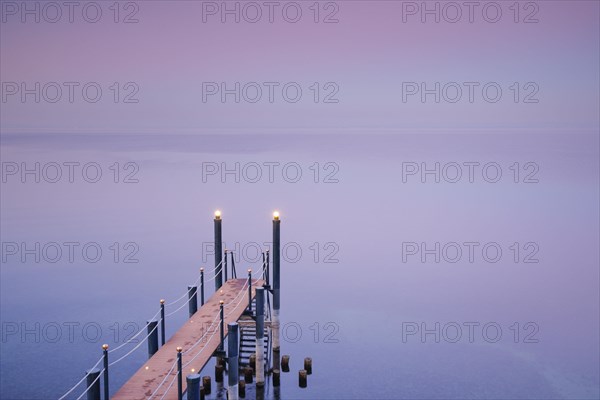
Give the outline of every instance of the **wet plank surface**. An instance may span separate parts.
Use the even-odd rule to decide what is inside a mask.
[[[182,347],[183,391],[187,386],[185,376],[192,373],[192,368],[197,374],[209,360],[220,343],[219,322],[220,299],[224,301],[225,324],[224,331],[227,336],[227,324],[238,320],[248,306],[248,296],[247,279],[231,279],[226,282],[217,293],[213,294],[199,310],[131,377],[112,398],[119,400],[144,400],[153,395],[152,399],[161,399],[165,394],[164,399],[177,399],[177,386],[176,347]],[[252,299],[255,295],[254,288],[264,285],[262,280],[253,281]],[[227,349],[227,338],[223,346]],[[187,307],[185,307],[181,312],[187,312]]]

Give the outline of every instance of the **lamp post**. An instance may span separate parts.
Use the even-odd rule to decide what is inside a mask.
[[[221,211],[217,210],[214,214],[214,236],[215,258],[215,290],[217,290],[223,285],[222,278],[222,269],[223,271],[222,258],[223,254],[222,249],[222,226]]]
[[[279,321],[280,299],[280,226],[281,222],[279,212],[275,211],[273,214],[273,277],[273,319],[272,323],[273,333],[273,350],[274,360],[276,359],[275,355],[279,358],[280,345],[279,334]]]

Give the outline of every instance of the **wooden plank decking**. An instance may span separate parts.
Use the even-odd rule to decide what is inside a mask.
[[[217,293],[213,294],[209,300],[180,328],[121,388],[112,398],[118,400],[145,400],[152,394],[164,379],[176,360],[176,348],[181,345],[184,353],[182,357],[183,371],[183,388],[185,392],[186,384],[185,376],[191,373],[192,367],[197,374],[208,361],[218,347],[220,341],[219,322],[218,317],[211,329],[206,330],[219,312],[219,301],[223,300],[226,305],[224,310],[225,316],[225,335],[227,335],[227,324],[238,320],[248,306],[248,291],[246,286],[243,294],[236,298],[248,279],[231,279],[226,282]],[[152,399],[160,399],[166,391],[177,373],[176,366],[160,389],[156,393]],[[177,399],[177,383],[176,380],[164,398],[169,399]],[[263,286],[263,281],[259,280],[253,284],[252,296],[254,299],[255,293],[254,288]],[[205,333],[205,337],[193,349],[186,353]],[[192,363],[185,368],[185,364],[193,359]],[[227,348],[227,339],[223,347]],[[232,303],[227,307],[228,302]]]

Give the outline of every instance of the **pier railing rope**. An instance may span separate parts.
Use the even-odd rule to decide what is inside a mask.
[[[161,382],[157,387],[151,394],[148,398],[148,400],[152,399],[156,394],[165,382],[172,372],[176,366],[177,364],[177,360],[175,360],[170,369],[165,376]]]
[[[86,389],[76,400],[81,400],[83,397],[94,385],[100,378],[103,374],[105,370],[103,369],[102,369],[94,381],[90,384],[88,386]],[[83,378],[87,378],[87,374],[86,376]]]
[[[131,354],[141,346],[158,327],[158,323],[146,336],[146,337],[139,342],[136,346],[127,353],[118,359],[109,364],[109,366],[112,366],[118,363],[129,356]]]
[[[175,374],[169,385],[161,397],[160,400],[163,400],[164,398],[168,393],[171,388],[175,382],[177,378],[177,374]]]
[[[265,279],[265,267],[269,261],[264,261],[257,271],[249,270],[250,280],[246,279],[243,285],[233,299],[223,305],[231,310],[224,314],[225,317],[230,316],[244,299],[244,295],[250,282],[253,284],[257,283],[261,278]],[[116,360],[110,363],[109,366],[113,366],[128,357],[144,343],[158,328],[158,323],[153,329],[130,350],[125,354]],[[187,354],[193,350],[205,337],[211,330],[212,334],[207,342],[216,334],[217,329],[211,329],[221,316],[217,313],[204,334],[190,347],[182,354]],[[134,343],[137,339],[148,327],[151,322],[147,322],[136,334],[120,345],[107,352],[114,353],[129,344]],[[87,379],[87,374],[80,380],[63,395],[57,400],[63,400]],[[165,305],[171,306],[176,304],[189,295],[192,288],[189,288],[184,294],[174,301]],[[102,369],[99,375],[88,387],[78,400],[85,395],[99,378],[105,373],[105,369]],[[173,370],[176,363],[174,363],[170,370],[150,398],[152,398],[164,383],[169,375]],[[189,303],[189,299],[175,310],[164,316],[171,316],[181,310]],[[185,365],[186,367],[201,354],[206,346],[203,346]],[[89,369],[92,370],[97,367],[105,357],[102,357]],[[152,321],[160,315],[161,309],[147,321]],[[216,271],[223,264],[222,260],[212,271]],[[205,283],[215,280],[216,274],[210,279],[203,282]],[[197,285],[201,278],[199,276],[194,283],[193,286]],[[234,307],[229,306],[235,302]],[[173,381],[167,391],[172,387]],[[253,276],[258,278],[252,279]],[[161,322],[161,317],[158,322]]]
[[[86,380],[87,376],[88,375],[84,375],[84,377],[73,386],[64,394],[57,400],[62,400],[64,399],[78,387],[82,382]],[[103,361],[104,357],[102,356],[96,363],[95,365],[90,368],[90,370],[94,369],[95,368]]]
[[[182,299],[189,295],[189,293],[194,289],[191,286],[180,298],[170,303],[166,303],[165,306],[173,305],[177,303]],[[253,271],[252,274],[254,275],[259,274],[264,280],[265,274],[265,267],[266,263],[264,261],[262,265],[258,271]],[[189,303],[190,299],[188,298],[186,302],[181,305],[175,310],[165,315],[167,317],[173,315],[185,307]],[[213,275],[213,278],[204,281],[204,283],[209,282],[215,278]],[[200,276],[193,285],[195,287],[200,279]]]
[[[142,332],[146,330],[149,324],[150,323],[146,323],[143,328],[139,331],[133,336],[123,343],[113,349],[109,350],[109,354],[114,352],[120,349],[130,343],[134,342],[134,341]],[[151,321],[157,318],[160,313],[160,309],[159,309],[156,314],[146,321]]]
[[[225,314],[225,316],[230,316],[233,312],[245,297],[246,289],[248,284],[247,279],[245,283],[242,287],[238,292],[238,293],[229,303],[224,303],[224,308],[230,305],[234,302],[241,297],[241,298],[231,310],[231,311]],[[188,353],[194,349],[204,338],[210,331],[210,330],[221,315],[217,312],[215,316],[208,326],[206,331],[193,345],[183,352],[184,355]]]
[[[179,298],[169,303],[166,303],[165,306],[172,306],[176,304],[183,299],[187,297],[192,289],[191,288],[187,290],[179,297]],[[209,271],[204,271],[204,274],[209,274],[214,272],[215,271],[222,265],[223,261],[221,261],[216,267]],[[197,286],[202,276],[198,276],[198,277],[192,286]],[[206,283],[211,281],[215,279],[216,275],[217,274],[213,274],[213,277],[204,281]]]
[[[219,320],[220,314],[217,313],[201,337],[190,347],[183,352],[182,355],[188,354],[199,344],[204,341],[207,334],[212,333],[206,341],[207,344],[214,336],[218,330],[213,328],[213,325]],[[230,316],[234,311],[245,298],[246,291],[249,281],[246,279],[244,284],[233,299],[227,303],[224,303],[224,306],[230,305],[236,301],[236,305],[224,316]],[[173,371],[176,365],[176,360],[161,382],[147,399],[149,400],[153,398],[165,383]],[[188,367],[204,350],[207,346],[203,346],[192,358],[183,365],[183,368]],[[161,399],[167,394],[173,385],[178,375],[174,375],[170,383]],[[262,271],[252,271],[252,274],[256,274],[260,275]],[[254,279],[252,283],[256,283],[261,279]]]

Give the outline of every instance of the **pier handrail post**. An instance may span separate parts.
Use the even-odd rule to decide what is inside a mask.
[[[182,351],[182,347],[178,347],[176,348],[177,354],[177,370],[178,396],[178,400],[182,400]]]
[[[103,353],[104,375],[104,398],[105,400],[109,400],[110,399],[109,394],[109,379],[108,370],[109,366],[108,357],[108,348],[109,348],[108,344],[104,344],[102,345]]]
[[[204,292],[204,267],[200,268],[200,286],[201,292],[200,290],[201,302],[201,306],[203,306],[205,301]]]
[[[224,301],[220,299],[220,338],[219,351],[223,352],[224,348]]]
[[[266,251],[266,272],[267,278],[266,276],[267,286],[271,287],[270,286],[270,251],[268,248]]]
[[[248,308],[250,313],[252,313],[252,270],[250,269],[248,269],[248,299],[249,303]]]
[[[100,389],[100,385],[99,376],[101,371],[96,368],[85,371],[86,373],[87,398],[87,400],[101,400]]]
[[[232,278],[233,277],[237,279],[237,273],[235,265],[235,253],[232,251],[230,251],[231,255],[232,274]]]
[[[161,298],[160,302],[161,312],[160,311],[161,317],[161,345],[165,346],[164,345],[166,340],[165,341],[166,336],[165,331],[165,300]]]
[[[239,395],[239,355],[239,342],[238,337],[239,328],[237,322],[228,323],[228,396],[229,400],[237,400]]]
[[[223,253],[222,246],[222,224],[221,213],[218,209],[215,213],[214,224],[214,236],[215,258],[215,292],[223,285],[222,276],[223,267],[222,262]]]
[[[264,386],[265,382],[264,373],[265,368],[264,363],[264,312],[265,306],[264,295],[265,289],[257,287],[256,290],[256,368],[256,386]]]
[[[223,268],[224,274],[223,281],[224,283],[227,282],[228,278],[228,270],[227,272],[228,264],[228,251],[226,248],[224,251]]]
[[[196,313],[198,308],[197,303],[197,287],[195,286],[188,286],[189,310],[189,316],[190,318]]]

